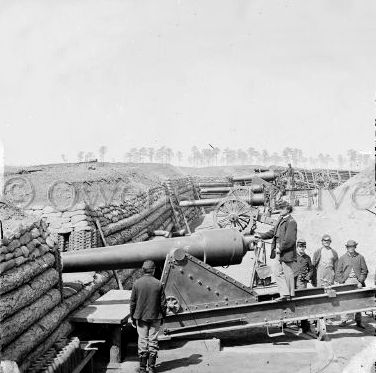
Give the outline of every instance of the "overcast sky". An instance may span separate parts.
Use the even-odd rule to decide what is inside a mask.
[[[4,1],[0,1],[0,117],[6,164],[37,164],[61,161],[61,154],[65,154],[69,160],[75,161],[79,150],[96,152],[101,144],[109,147],[108,159],[123,160],[123,154],[132,147],[167,146],[187,152],[193,145],[241,148],[252,147],[280,152],[285,146],[301,147],[308,156],[322,152],[336,154],[352,148],[373,153],[376,67],[376,1],[312,0],[307,1],[179,0],[156,1],[148,0],[64,0]]]

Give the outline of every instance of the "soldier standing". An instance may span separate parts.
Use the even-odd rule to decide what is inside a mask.
[[[365,286],[365,281],[368,274],[368,269],[364,257],[356,251],[357,243],[353,240],[349,240],[346,244],[347,252],[339,259],[336,271],[336,281],[342,284],[355,284],[360,288]],[[357,327],[364,329],[364,327],[362,324],[361,313],[357,312],[355,315],[355,319]],[[342,319],[341,326],[345,326],[349,318],[349,315],[344,315],[340,317]]]
[[[328,234],[324,234],[322,238],[322,247],[314,252],[312,264],[313,264],[315,271],[314,281],[313,282],[314,286],[323,287],[329,286],[334,284],[335,272],[338,260],[338,255],[336,251],[330,247],[331,242],[331,238]]]
[[[293,209],[291,205],[287,203],[283,203],[280,218],[275,227],[265,233],[256,233],[255,238],[268,239],[272,238],[272,250],[270,258],[272,259],[276,258],[273,268],[274,275],[280,296],[277,301],[290,300],[295,294],[294,274],[292,268],[293,264],[296,260],[296,246],[297,224],[291,215]]]
[[[311,279],[313,272],[313,268],[310,256],[305,253],[306,243],[305,239],[301,238],[297,240],[297,260],[293,266],[294,273],[295,289],[303,289],[307,288],[307,283],[311,281]]]
[[[165,318],[167,309],[165,295],[162,285],[154,276],[155,266],[154,262],[150,260],[146,260],[142,267],[144,274],[141,278],[137,279],[133,285],[130,304],[130,316],[132,320],[132,326],[137,327],[138,339],[138,350],[140,365],[139,373],[146,373],[147,363],[149,367],[149,373],[156,373],[155,365],[158,351],[158,335],[162,321]]]

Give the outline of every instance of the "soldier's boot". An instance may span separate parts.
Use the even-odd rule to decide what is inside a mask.
[[[155,363],[156,365],[157,353],[155,352],[150,352],[149,354],[148,365],[149,369],[149,373],[154,373],[158,372],[156,370]]]
[[[365,329],[365,327],[362,322],[362,317],[360,312],[356,312],[358,313],[355,313],[355,317],[356,325],[358,328]]]
[[[145,373],[147,372],[146,368],[147,369],[148,356],[147,352],[144,352],[139,354],[139,373]]]

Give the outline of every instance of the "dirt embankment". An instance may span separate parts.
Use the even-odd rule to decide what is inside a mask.
[[[35,217],[30,216],[30,209],[51,206],[52,199],[57,205],[62,206],[72,198],[72,189],[69,188],[69,184],[73,185],[76,192],[77,202],[88,199],[90,203],[109,204],[117,186],[120,194],[124,189],[123,198],[129,198],[155,186],[159,185],[168,178],[176,178],[184,176],[179,169],[171,165],[151,163],[136,164],[130,163],[114,163],[84,162],[86,163],[55,164],[26,167],[5,167],[4,194],[3,199],[0,203],[0,218],[3,223],[4,230],[17,230],[21,224],[34,221]]]
[[[180,167],[179,169],[183,172],[188,175],[202,177],[226,177],[247,175],[252,173],[256,170],[260,170],[275,169],[275,166],[268,167],[257,165],[234,165],[232,166],[218,166],[202,167],[198,168],[194,167]]]

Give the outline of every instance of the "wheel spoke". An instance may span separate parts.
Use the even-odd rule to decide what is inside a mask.
[[[245,225],[243,226],[240,221],[236,222],[239,224],[237,225],[241,227],[241,230],[245,230],[243,229],[247,226]]]
[[[221,224],[221,223],[226,222],[230,221],[229,220],[225,218],[221,218],[223,219],[218,219],[217,222]]]
[[[244,222],[249,222],[251,219],[248,217],[239,217],[239,220],[246,221]]]
[[[227,213],[223,213],[222,211],[222,213],[218,212],[216,215],[218,216],[216,217],[226,217],[229,215]]]

